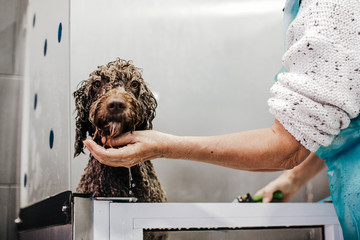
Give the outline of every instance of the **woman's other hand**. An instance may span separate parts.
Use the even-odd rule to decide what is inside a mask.
[[[283,202],[289,201],[300,189],[300,188],[316,175],[325,167],[324,161],[314,153],[311,153],[301,164],[292,169],[285,172],[277,178],[258,191],[255,195],[263,194],[263,202],[266,203],[270,202],[272,199],[273,193],[277,191],[281,191],[284,195]]]
[[[296,179],[291,170],[287,170],[289,171],[286,171],[276,179],[271,182],[261,189],[255,194],[255,196],[259,195],[263,195],[263,203],[267,203],[271,202],[273,197],[273,193],[277,191],[281,191],[282,192],[284,196],[282,200],[280,201],[285,202],[286,202],[290,200],[298,191],[301,187],[302,186]]]

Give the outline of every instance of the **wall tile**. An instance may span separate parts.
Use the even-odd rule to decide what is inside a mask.
[[[18,80],[8,77],[0,77],[0,110],[1,108],[0,120],[0,184],[14,184],[18,183],[17,175],[17,171],[19,159],[19,153],[20,151],[18,143],[19,143],[20,123],[19,116],[20,112],[21,97],[19,96],[21,87],[22,81]]]

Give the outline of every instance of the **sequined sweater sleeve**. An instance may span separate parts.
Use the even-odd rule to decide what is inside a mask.
[[[305,147],[314,153],[321,145],[328,146],[341,129],[347,128],[351,120],[359,115],[360,107],[360,0],[303,0],[298,15],[289,27],[286,36],[286,51],[283,57],[283,65],[289,71],[278,75],[278,81],[272,86],[271,91],[273,95],[268,102],[270,110],[285,128]]]

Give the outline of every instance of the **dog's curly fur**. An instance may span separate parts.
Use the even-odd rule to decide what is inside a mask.
[[[132,62],[117,58],[116,60],[102,66],[90,74],[89,79],[81,82],[77,91],[74,92],[77,116],[76,117],[76,124],[75,157],[82,153],[84,148],[83,142],[89,134],[98,144],[102,144],[100,139],[104,137],[107,139],[116,137],[125,132],[137,130],[145,130],[152,129],[152,121],[155,116],[155,111],[157,103],[153,95],[144,82],[141,69],[135,67]],[[102,164],[91,156],[88,164],[77,188],[77,192],[91,194],[95,196],[112,197],[136,197],[141,202],[165,202],[166,198],[165,194],[155,173],[152,163],[148,161],[139,164],[129,169],[120,167],[110,167]]]

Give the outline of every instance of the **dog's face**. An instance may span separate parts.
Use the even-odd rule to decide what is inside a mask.
[[[152,129],[152,121],[155,116],[156,101],[152,93],[150,92],[142,78],[140,69],[137,68],[129,61],[119,59],[109,63],[105,66],[99,66],[97,70],[90,74],[89,79],[82,82],[78,90],[74,92],[77,113],[76,124],[75,157],[83,151],[83,145],[82,141],[86,139],[87,133],[99,142],[101,137],[112,138],[128,131]]]

